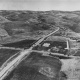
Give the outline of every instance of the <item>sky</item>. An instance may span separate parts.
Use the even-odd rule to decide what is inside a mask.
[[[0,10],[28,10],[41,11],[55,10],[67,11],[71,11],[80,10],[80,0],[0,0]]]

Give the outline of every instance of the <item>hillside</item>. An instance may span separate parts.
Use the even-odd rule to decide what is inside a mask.
[[[66,12],[62,11],[9,11],[3,10],[5,11],[0,11],[0,28],[5,30],[8,36],[7,38],[1,37],[1,41],[0,39],[1,42],[6,41],[6,42],[8,41],[12,42],[17,41],[24,39],[26,39],[28,37],[36,38],[37,40],[37,38],[47,34],[54,30],[56,27],[60,27],[59,33],[58,31],[57,34],[54,35],[63,36],[69,37],[73,38],[72,37],[76,38],[80,38],[80,33],[79,35],[80,31],[80,11],[75,11],[71,12],[65,11]],[[4,30],[3,33],[4,35]],[[2,33],[1,34],[2,36]]]
[[[8,45],[12,47],[18,48],[22,48],[27,49],[28,46],[29,48],[31,43],[31,46],[33,42],[37,39],[38,39],[43,36],[55,30],[56,27],[58,27],[61,29],[55,34],[55,38],[54,36],[49,37],[47,40],[52,41],[66,41],[66,38],[64,37],[67,37],[75,39],[80,39],[80,11],[75,11],[71,12],[65,11],[66,12],[62,11],[9,11],[3,10],[5,11],[0,11],[0,44],[4,44],[3,46],[5,46],[3,50],[1,47],[0,50],[0,57],[1,63],[0,61],[0,66],[11,56],[20,51],[18,50],[14,50],[10,48],[10,49],[5,48]],[[59,60],[57,58],[53,59],[55,58],[47,56],[46,57],[41,55],[42,54],[36,54],[34,53],[29,57],[22,62],[21,63],[15,70],[13,70],[9,77],[6,79],[4,80],[25,80],[31,78],[35,79],[36,78],[36,80],[39,79],[37,78],[39,75],[39,78],[40,80],[44,79],[47,80],[44,76],[40,77],[40,74],[37,74],[37,71],[34,71],[34,69],[37,70],[38,70],[40,66],[42,66],[46,65],[47,67],[52,66],[54,69],[52,69],[53,72],[61,74],[60,75],[61,79],[59,80],[70,80],[74,78],[76,79],[74,80],[80,80],[80,60],[80,41],[77,44],[75,40],[71,40],[71,43],[69,40],[70,46],[69,44],[70,49],[69,54],[72,55],[74,54],[76,58],[74,59],[61,59],[60,61],[63,61],[60,63]],[[63,64],[61,71],[60,69],[61,67],[61,63]],[[55,79],[57,80],[58,77],[57,75]],[[50,70],[51,69],[45,68],[46,69]],[[5,44],[6,43],[11,43],[9,44]],[[61,72],[59,73],[59,71],[60,70]],[[57,70],[55,69],[59,69],[59,70]],[[37,76],[35,76],[36,74]],[[37,69],[36,68],[37,66]],[[29,75],[29,78],[28,77]],[[9,78],[11,79],[8,79]]]

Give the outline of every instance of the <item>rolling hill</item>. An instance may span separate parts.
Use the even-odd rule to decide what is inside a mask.
[[[18,41],[24,39],[26,39],[28,37],[37,36],[36,38],[37,40],[37,37],[40,37],[47,34],[52,31],[55,31],[53,30],[57,27],[60,27],[59,33],[58,31],[55,35],[61,36],[72,37],[76,38],[80,38],[80,11],[71,11],[73,12],[67,11],[53,11],[55,10],[49,11],[15,11],[13,10],[9,11],[3,10],[1,11],[0,12],[0,29],[4,29],[9,37],[1,39],[0,41],[2,42],[5,41],[5,42],[9,41],[13,42],[14,41]],[[3,33],[4,35],[4,30]],[[1,34],[2,36],[2,33]]]

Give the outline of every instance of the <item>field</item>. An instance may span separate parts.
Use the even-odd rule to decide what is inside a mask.
[[[69,12],[67,11],[68,12],[62,11],[45,11],[41,12],[35,11],[8,11],[4,10],[0,12],[0,43],[14,42],[29,38],[32,39],[30,38],[35,39],[37,39],[51,32],[52,31],[54,31],[56,27],[60,27],[60,30],[54,35],[63,36],[70,37],[72,38],[76,38],[74,39],[80,38],[80,33],[79,35],[80,29],[80,12],[78,11]]]
[[[63,37],[70,38],[68,39],[76,40],[80,39],[80,11],[54,11],[56,10],[48,11],[15,11],[11,10],[11,11],[2,10],[1,12],[0,10],[0,46],[9,47],[21,48],[25,48],[25,49],[31,46],[33,42],[37,40],[45,35],[46,35],[53,31],[58,27],[60,28],[60,30],[50,37],[48,39],[49,41],[53,41],[54,39],[62,41],[62,38]],[[80,48],[80,42],[75,42],[75,41],[71,43],[70,42],[71,48],[70,56],[71,54],[72,56],[75,52],[75,58],[69,59],[58,59],[53,57],[53,58],[48,56],[46,57],[41,56],[43,55],[33,53],[33,55],[29,55],[31,56],[27,58],[29,59],[26,59],[14,70],[13,71],[5,80],[80,80]],[[18,52],[19,52],[19,50],[5,49],[0,49],[0,66],[10,57]],[[51,75],[50,75],[49,70],[50,72],[50,68],[48,68],[48,67],[52,67],[51,73],[55,73]],[[57,74],[57,76],[53,78],[49,78],[54,76],[51,76],[54,75]],[[55,36],[59,36],[59,37],[55,38],[53,37]],[[45,74],[45,70],[48,70],[47,74],[46,72]],[[41,73],[39,73],[39,70],[42,70]],[[46,74],[49,77],[45,77]],[[40,68],[43,67],[44,69]],[[46,67],[47,66],[47,69]]]
[[[10,57],[18,52],[19,52],[19,50],[15,50],[7,49],[0,49],[0,66]]]

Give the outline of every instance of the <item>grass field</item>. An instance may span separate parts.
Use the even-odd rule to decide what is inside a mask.
[[[16,50],[6,49],[0,49],[0,66],[10,57],[18,52],[20,50]]]

